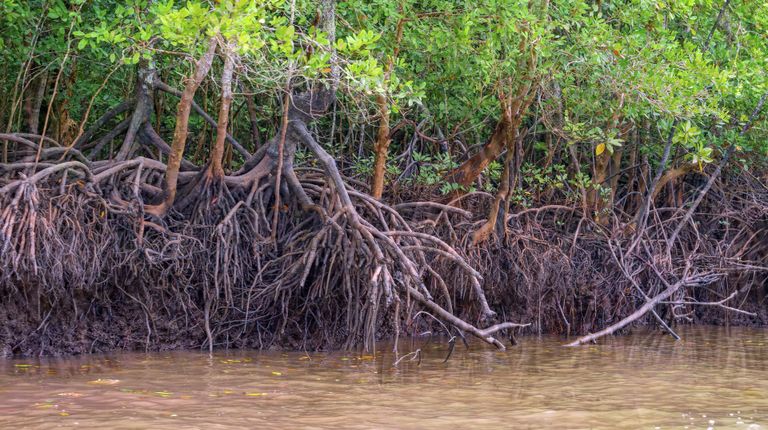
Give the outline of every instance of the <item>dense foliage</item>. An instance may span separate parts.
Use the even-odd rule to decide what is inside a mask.
[[[344,121],[340,126],[364,135],[362,151],[347,141],[337,143],[356,153],[358,170],[366,174],[378,120],[373,95],[386,94],[396,130],[393,151],[407,144],[406,132],[426,117],[425,131],[442,134],[446,146],[432,145],[419,152],[437,167],[449,168],[436,154],[447,149],[455,160],[460,160],[467,148],[488,139],[504,105],[499,99],[527,92],[534,99],[523,115],[527,162],[548,159],[568,145],[576,145],[580,162],[606,150],[610,156],[637,128],[649,134],[637,148],[653,163],[659,159],[664,136],[674,120],[686,130],[675,141],[676,163],[692,162],[700,167],[714,161],[721,149],[737,143],[742,166],[759,163],[766,155],[764,128],[759,122],[743,137],[738,132],[767,88],[766,65],[767,4],[760,2],[735,2],[724,5],[710,0],[680,2],[632,1],[607,2],[567,1],[396,2],[392,1],[352,1],[339,3],[339,38],[335,45],[343,63]],[[2,101],[1,117],[4,131],[21,130],[25,125],[24,103],[50,104],[54,83],[58,83],[49,122],[62,135],[81,124],[89,106],[101,113],[129,94],[139,59],[153,62],[165,81],[179,84],[188,73],[189,59],[204,52],[206,38],[218,32],[229,41],[238,56],[237,93],[258,95],[256,107],[279,117],[274,100],[290,73],[296,86],[322,80],[329,70],[328,39],[316,28],[317,6],[308,0],[293,5],[278,1],[223,1],[216,5],[198,1],[8,1],[2,3]],[[249,135],[247,115],[238,115],[231,128],[246,142]],[[212,85],[199,99],[211,98],[219,89]],[[554,134],[556,142],[545,147],[545,134]],[[42,80],[48,84],[35,101],[37,87]],[[199,119],[192,132],[201,134],[204,125]],[[268,133],[271,126],[265,120],[258,131]],[[390,162],[390,178],[401,170]],[[594,174],[583,162],[580,166],[587,176]]]

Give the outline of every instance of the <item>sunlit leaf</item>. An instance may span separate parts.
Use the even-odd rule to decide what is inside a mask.
[[[605,152],[606,148],[606,144],[605,143],[601,143],[596,146],[595,153],[598,157],[599,156]]]

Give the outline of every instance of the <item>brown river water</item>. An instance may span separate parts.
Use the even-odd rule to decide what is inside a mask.
[[[321,353],[244,351],[207,353],[195,352],[148,353],[120,353],[66,358],[0,360],[0,428],[196,429],[265,428],[308,429],[376,428],[395,429],[423,428],[452,430],[469,428],[556,429],[669,429],[768,429],[768,330],[705,327],[681,330],[683,340],[676,342],[662,333],[641,333],[608,339],[601,344],[574,348],[562,347],[563,339],[551,337],[525,337],[507,351],[499,352],[473,342],[470,350],[459,344],[448,361],[444,363],[448,345],[443,341],[411,340],[401,345],[400,352],[423,350],[421,361],[404,359],[395,368],[391,345],[379,344],[377,354],[337,352]]]

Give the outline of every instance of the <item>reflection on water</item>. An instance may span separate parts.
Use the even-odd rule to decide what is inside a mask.
[[[211,359],[207,354],[191,352],[149,354],[127,353],[60,359],[25,359],[0,361],[0,425],[4,428],[117,428],[121,429],[234,428],[517,428],[703,428],[768,429],[768,330],[708,328],[683,330],[683,341],[677,342],[661,334],[641,334],[610,339],[603,344],[576,348],[561,348],[562,338],[523,338],[519,345],[501,353],[476,344],[469,350],[458,346],[449,361],[443,364],[447,346],[433,343],[427,346],[420,365],[415,361],[402,361],[397,368],[391,367],[395,357],[384,351],[376,355],[339,353],[219,352]]]

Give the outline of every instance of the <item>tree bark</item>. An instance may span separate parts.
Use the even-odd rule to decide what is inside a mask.
[[[371,195],[377,199],[381,199],[383,192],[384,182],[386,170],[386,162],[388,154],[388,149],[391,142],[390,135],[390,108],[385,95],[380,94],[376,96],[376,103],[380,118],[376,141],[374,145],[375,156],[371,189]]]
[[[31,108],[28,119],[28,124],[29,132],[33,134],[37,134],[39,130],[39,126],[40,112],[47,86],[48,73],[43,72],[38,81],[35,97],[32,101]]]
[[[483,172],[490,162],[494,161],[502,152],[506,145],[506,138],[509,128],[514,127],[507,118],[503,117],[497,124],[489,141],[482,149],[471,157],[450,173],[447,179],[451,182],[457,183],[467,190]]]
[[[226,140],[230,108],[232,100],[232,80],[234,64],[233,54],[229,48],[223,46],[222,51],[224,55],[224,63],[221,82],[222,89],[221,104],[217,124],[216,140],[211,155],[211,171],[214,177],[221,178],[225,175],[222,164]]]
[[[245,97],[247,105],[248,117],[249,117],[250,127],[252,142],[252,150],[255,152],[261,145],[261,139],[259,130],[258,125],[258,118],[257,111],[253,94],[246,94]]]
[[[168,160],[168,166],[166,172],[163,196],[163,200],[160,204],[146,207],[146,212],[153,214],[160,217],[164,216],[172,205],[176,197],[179,172],[187,138],[189,117],[195,92],[207,74],[211,67],[217,46],[216,38],[211,38],[206,53],[197,61],[193,77],[187,81],[177,108],[176,123],[171,149]]]
[[[142,125],[149,120],[153,106],[152,95],[152,81],[155,76],[155,69],[147,62],[143,59],[139,66],[138,79],[137,77],[135,96],[135,105],[124,140],[116,157],[116,161],[124,161],[128,159],[133,151],[136,143],[136,138]]]
[[[374,146],[375,154],[374,166],[371,189],[371,194],[374,198],[378,199],[382,198],[384,182],[386,171],[386,163],[388,156],[388,149],[391,142],[390,135],[390,108],[386,94],[378,94],[376,97],[376,103],[379,116],[379,128],[377,132],[377,138]],[[399,53],[400,45],[403,35],[403,30],[406,19],[402,18],[398,21],[397,27],[394,51],[388,61],[384,77],[384,82],[388,84],[394,65],[394,63]]]

